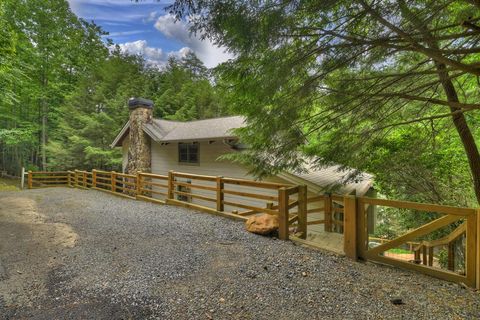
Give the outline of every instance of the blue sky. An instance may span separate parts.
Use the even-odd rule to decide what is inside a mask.
[[[123,51],[144,56],[148,63],[161,66],[165,63],[170,55],[181,56],[190,50],[194,51],[207,67],[213,67],[231,57],[224,49],[217,47],[207,40],[202,41],[197,37],[191,36],[188,31],[188,24],[184,21],[177,21],[163,9],[172,2],[168,1],[144,0],[137,3],[130,0],[68,0],[72,10],[76,15],[89,21],[93,21],[111,34],[108,37],[121,47]]]

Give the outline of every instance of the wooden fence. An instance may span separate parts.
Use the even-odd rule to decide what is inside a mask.
[[[69,184],[68,180],[70,175],[68,171],[59,171],[49,172],[43,171],[35,172],[29,171],[27,179],[28,188],[33,189],[31,188],[36,188],[55,187]]]
[[[168,175],[161,175],[139,172],[135,175],[97,170],[87,171],[76,170],[60,172],[28,172],[28,187],[66,186],[93,189],[110,193],[124,197],[148,201],[156,203],[176,205],[199,210],[239,220],[247,220],[249,216],[259,213],[265,213],[279,216],[279,238],[286,240],[291,233],[300,238],[306,238],[307,228],[307,191],[306,186],[293,186],[293,185],[214,176],[200,175],[170,171]],[[199,200],[202,204],[195,203],[191,200]],[[195,192],[200,189],[201,193]],[[265,204],[261,207],[259,203]]]
[[[164,204],[177,205],[239,220],[246,220],[250,216],[257,213],[265,213],[279,216],[279,239],[305,239],[309,226],[323,224],[325,232],[343,233],[343,246],[345,255],[350,258],[368,260],[416,271],[447,280],[480,288],[480,222],[478,209],[464,208],[363,197],[332,195],[319,195],[307,197],[307,186],[297,186],[286,184],[256,181],[216,176],[200,175],[170,171],[167,176],[148,173],[127,174],[97,170],[87,171],[74,170],[53,172],[28,172],[28,188],[64,186],[95,189],[124,197]],[[436,213],[439,217],[432,221],[393,239],[384,239],[374,238],[369,227],[367,216],[371,208],[380,206],[393,208]],[[461,273],[455,270],[455,256],[453,243],[460,238],[465,239],[464,252],[465,268]],[[446,247],[448,251],[448,268],[444,269],[434,266],[434,253],[437,247]],[[425,236],[435,231],[451,226],[455,226],[452,232],[438,239],[425,241]],[[413,257],[410,261],[396,258],[390,252],[401,247],[406,248]],[[315,215],[315,219],[307,219],[309,215]]]
[[[472,287],[480,287],[480,256],[479,252],[480,242],[479,236],[480,224],[478,220],[478,209],[454,207],[448,206],[382,199],[363,197],[346,196],[344,201],[345,205],[345,224],[344,239],[345,254],[354,259],[360,258],[364,260],[373,261],[420,272],[443,279],[459,283],[463,283]],[[429,212],[437,214],[439,217],[402,235],[372,247],[367,222],[367,206],[380,206],[392,208],[413,210],[415,212]],[[433,250],[435,246],[447,245],[458,238],[463,234],[466,239],[464,248],[465,264],[465,270],[461,273],[457,273],[452,267],[447,270],[433,266]],[[414,259],[407,261],[403,259],[396,259],[387,255],[388,251],[405,245],[411,248],[413,244]],[[446,227],[451,227],[460,222],[460,226],[446,236],[436,240],[418,240]],[[449,248],[449,256],[452,255],[452,248]],[[422,260],[419,255],[423,255]]]
[[[322,213],[323,217],[315,220],[311,220],[307,222],[307,226],[313,225],[324,224],[324,232],[332,232],[343,233],[344,217],[344,208],[343,203],[344,197],[339,195],[324,194],[314,196],[307,199],[307,204],[310,205],[318,204],[319,205],[307,210],[307,215],[318,213]]]

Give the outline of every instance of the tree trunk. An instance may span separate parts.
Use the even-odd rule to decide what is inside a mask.
[[[450,106],[450,109],[452,113],[452,120],[458,133],[467,156],[472,177],[475,195],[478,203],[480,204],[480,154],[474,138],[463,113],[459,112],[461,108]],[[425,41],[430,48],[438,50],[439,48],[437,41],[432,36],[425,22],[420,20],[412,12],[404,0],[399,0],[399,5],[405,17],[413,23],[416,27],[425,37]],[[439,79],[445,93],[448,102],[459,103],[458,95],[448,72],[445,64],[433,59]],[[480,1],[476,0],[472,0],[471,2],[478,5]]]
[[[46,145],[47,137],[46,130],[47,122],[46,113],[45,102],[42,102],[43,106],[42,107],[42,144],[41,148],[42,156],[42,170],[45,171],[46,171]]]
[[[478,203],[480,204],[480,154],[474,138],[463,113],[454,113],[452,116],[452,120],[459,135],[466,153],[468,160],[473,180],[475,194]],[[446,70],[446,66],[443,64],[436,63],[436,67],[439,75],[442,86],[449,102],[459,102],[458,96],[454,86]],[[461,110],[460,108],[450,106],[450,110],[453,112]]]

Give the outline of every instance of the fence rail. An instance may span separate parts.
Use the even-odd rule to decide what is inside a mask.
[[[36,188],[66,186],[99,190],[124,197],[157,203],[183,206],[239,220],[246,220],[249,216],[259,213],[264,213],[278,216],[279,220],[278,238],[308,242],[300,239],[305,239],[308,226],[324,224],[324,232],[343,233],[343,250],[346,256],[355,260],[359,258],[412,270],[454,282],[463,283],[469,286],[480,288],[480,228],[479,209],[466,208],[364,197],[332,195],[326,194],[307,197],[307,187],[278,183],[247,180],[227,177],[202,175],[171,171],[166,175],[139,172],[135,174],[127,174],[110,171],[95,170],[89,171],[76,170],[72,171],[42,172],[28,172],[28,188]],[[372,208],[383,207],[424,212],[433,212],[439,217],[431,221],[392,239],[375,238],[371,232],[368,216]],[[463,252],[461,257],[465,262],[464,270],[456,270],[455,243],[461,240]],[[438,259],[440,249],[447,250],[449,268],[443,269],[435,265]],[[449,233],[440,237],[425,237],[448,227]],[[394,256],[398,250],[402,254],[413,259],[407,260]]]
[[[265,213],[278,216],[280,225],[279,232],[279,239],[288,239],[291,233],[301,238],[305,238],[307,233],[307,205],[306,187],[277,183],[248,180],[228,177],[202,175],[171,171],[166,175],[139,172],[135,175],[95,169],[91,171],[79,170],[56,172],[28,172],[28,187],[68,186],[82,188],[89,188],[110,193],[128,198],[137,199],[163,204],[172,204],[196,209],[240,220],[246,220],[250,216],[257,213]]]
[[[477,209],[428,204],[363,197],[350,197],[347,202],[345,208],[347,220],[351,219],[355,223],[348,223],[350,230],[345,230],[345,236],[348,232],[348,242],[346,237],[345,242],[346,254],[353,257],[359,257],[363,259],[387,264],[411,270],[417,271],[450,281],[461,283],[474,287],[478,284],[478,278],[480,274],[478,262],[478,254],[479,241],[477,232],[480,227],[477,217]],[[371,247],[368,227],[366,223],[366,206],[377,205],[391,208],[408,209],[418,212],[431,212],[439,215],[439,217],[384,243]],[[451,267],[446,270],[433,266],[434,252],[434,247],[451,243],[463,234],[465,238],[464,254],[465,258],[465,269],[463,273],[458,273]],[[410,261],[389,256],[387,251],[394,250],[445,228],[453,228],[458,223],[462,224],[444,238],[429,241],[423,240],[418,242],[417,246],[413,248],[414,258]],[[452,248],[449,248],[449,255],[452,255]],[[421,260],[419,255],[423,255]]]
[[[44,171],[40,171],[36,172],[28,171],[27,184],[28,188],[32,189],[33,188],[38,188],[53,187],[69,185],[69,171],[54,171],[50,172]]]

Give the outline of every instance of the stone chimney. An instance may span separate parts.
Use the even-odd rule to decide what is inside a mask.
[[[143,130],[144,124],[152,122],[153,110],[153,101],[141,98],[131,98],[128,102],[130,113],[129,121],[130,120],[128,156],[127,172],[133,174],[138,171],[147,172],[151,172],[151,139]]]

